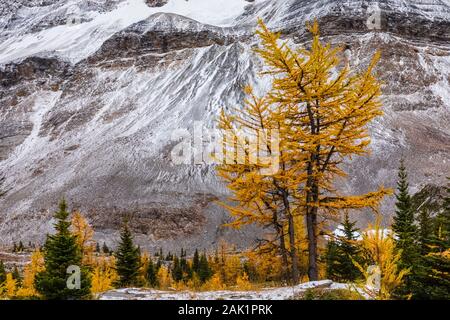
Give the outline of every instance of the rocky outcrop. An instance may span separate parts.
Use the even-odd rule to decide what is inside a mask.
[[[145,2],[146,2],[148,6],[153,7],[161,7],[167,4],[168,2],[168,0],[145,0]]]
[[[29,115],[32,111],[30,104],[34,99],[35,92],[44,91],[49,91],[54,92],[59,91],[64,79],[70,76],[70,65],[60,60],[52,58],[29,57],[18,63],[11,63],[4,66],[0,66],[0,101],[2,118],[0,116],[0,161],[7,159],[11,152],[22,143],[31,132],[33,128],[33,123],[29,120]]]
[[[336,283],[330,280],[321,280],[323,281],[306,282],[295,286],[274,288],[266,288],[256,291],[229,291],[225,290],[219,291],[206,291],[202,292],[184,291],[172,291],[150,290],[135,288],[128,288],[113,290],[100,294],[98,298],[101,300],[262,300],[266,301],[275,300],[287,300],[302,299],[305,294],[311,290],[324,290],[328,291],[341,290],[348,291],[353,290],[354,296],[358,296],[358,291],[361,298],[365,296],[364,292],[352,284],[344,284]]]
[[[107,40],[96,54],[90,57],[88,61],[92,63],[102,62],[127,58],[135,61],[140,57],[150,54],[164,54],[188,48],[199,48],[214,45],[224,46],[236,41],[237,37],[232,34],[227,34],[220,28],[202,24],[194,20],[174,14],[160,13],[151,16],[147,19],[131,26]]]

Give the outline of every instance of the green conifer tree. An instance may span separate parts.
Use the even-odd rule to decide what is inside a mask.
[[[419,233],[418,238],[421,256],[426,256],[430,251],[430,241],[433,235],[433,220],[430,213],[429,209],[424,208],[419,211],[418,217]]]
[[[182,249],[181,248],[180,261],[180,265],[182,272],[184,278],[188,280],[189,279],[191,279],[192,272],[191,272],[189,263],[188,263],[187,259],[187,255],[186,251]]]
[[[45,270],[37,274],[35,278],[35,286],[37,290],[45,299],[71,300],[90,298],[91,279],[88,270],[82,266],[82,260],[81,251],[77,244],[76,237],[70,233],[70,228],[69,213],[67,210],[66,200],[62,200],[59,205],[59,210],[55,213],[54,217],[57,221],[54,225],[56,232],[54,235],[47,235],[47,239],[44,246],[43,254],[44,256]],[[80,271],[78,276],[70,270]]]
[[[356,242],[359,232],[355,221],[350,221],[348,213],[346,213],[342,225],[343,236],[338,237],[337,241],[333,240],[329,242],[327,250],[327,275],[333,280],[343,282],[353,282],[363,276],[353,262],[354,261],[361,263],[360,250]]]
[[[422,278],[422,286],[421,295],[417,298],[424,299],[429,299],[450,300],[450,197],[447,196],[443,209],[434,219],[434,232],[427,242],[428,252],[423,258],[424,262],[424,267],[426,272]],[[450,195],[450,188],[447,188],[447,191]]]
[[[192,264],[192,269],[194,273],[198,273],[199,272],[200,260],[199,253],[197,249],[196,249],[193,257]]]
[[[176,256],[174,256],[173,258],[172,271],[171,269],[172,277],[173,279],[178,282],[183,280],[183,271],[180,263],[180,259]]]
[[[110,250],[106,244],[107,243],[103,242],[102,251],[104,254],[110,254]]]
[[[156,265],[154,264],[152,259],[150,257],[149,259],[146,274],[147,281],[150,287],[154,288],[158,287],[158,281],[157,274],[159,270],[158,265]]]
[[[0,261],[0,287],[6,280],[6,272],[3,261],[1,259]]]
[[[340,276],[338,273],[338,255],[339,247],[338,243],[334,239],[330,239],[327,244],[325,256],[326,264],[326,278],[335,281],[339,281]]]
[[[405,277],[402,286],[399,287],[396,293],[398,297],[404,297],[409,295],[415,291],[420,284],[418,281],[420,270],[420,260],[419,247],[417,242],[418,232],[415,222],[415,217],[410,194],[409,189],[408,174],[403,159],[401,159],[398,173],[398,177],[396,197],[396,210],[393,223],[392,228],[396,236],[396,249],[401,251],[401,258],[399,264],[399,269],[409,269],[410,273]]]
[[[17,286],[21,286],[22,284],[22,277],[17,266],[14,266],[12,274],[12,277],[15,281],[16,279]]]
[[[115,254],[116,260],[116,269],[119,278],[116,283],[117,287],[139,286],[142,284],[139,278],[139,271],[141,262],[139,248],[134,245],[132,235],[130,231],[127,223],[125,222],[121,232],[120,241],[118,248]]]
[[[209,264],[206,254],[207,253],[204,253],[200,256],[198,270],[197,274],[201,282],[205,282],[210,279],[212,275],[212,271]]]

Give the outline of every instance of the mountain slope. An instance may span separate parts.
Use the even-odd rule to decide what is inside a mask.
[[[385,115],[371,126],[373,153],[367,158],[356,158],[347,166],[351,177],[340,185],[348,192],[364,192],[381,184],[393,187],[398,158],[403,154],[406,158],[415,190],[428,183],[443,184],[450,168],[450,86],[449,3],[445,1],[378,1],[382,14],[382,30],[368,30],[366,26],[368,2],[364,1],[231,1],[171,1],[159,7],[150,7],[143,1],[91,1],[88,5],[73,1],[35,1],[28,7],[19,7],[1,17],[0,73],[0,179],[0,238],[6,242],[22,240],[42,241],[51,226],[51,210],[63,194],[76,207],[86,212],[96,228],[98,239],[112,242],[123,217],[130,216],[140,244],[149,247],[208,247],[223,236],[243,244],[250,238],[242,232],[229,232],[219,226],[230,218],[213,202],[226,196],[226,189],[215,176],[214,167],[204,164],[174,165],[169,154],[178,141],[169,139],[176,129],[185,128],[191,131],[198,120],[206,127],[212,127],[222,107],[238,106],[243,100],[242,87],[250,82],[262,92],[268,87],[268,80],[257,76],[263,66],[251,49],[258,42],[253,35],[256,17],[264,17],[270,26],[281,31],[284,38],[298,44],[306,42],[304,20],[319,17],[325,39],[335,44],[346,43],[350,46],[354,65],[365,65],[376,50],[381,48],[383,57],[378,71],[384,82]],[[78,9],[79,24],[47,25],[57,17],[62,21],[71,17],[74,6]],[[383,208],[387,217],[392,200],[387,200]],[[228,10],[216,10],[220,4]],[[361,223],[369,217],[363,214]]]

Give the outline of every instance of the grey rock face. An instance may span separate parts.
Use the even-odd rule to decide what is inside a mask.
[[[243,100],[242,86],[252,84],[262,93],[267,87],[267,80],[258,76],[263,66],[252,50],[258,41],[253,35],[256,17],[264,17],[269,26],[282,32],[285,39],[298,45],[308,45],[304,24],[313,17],[318,17],[324,39],[335,44],[347,44],[351,49],[351,64],[364,67],[377,49],[383,52],[378,71],[384,83],[384,116],[371,124],[372,148],[371,156],[354,158],[347,166],[349,178],[338,183],[345,192],[356,193],[367,192],[382,184],[391,187],[395,185],[396,169],[401,155],[406,156],[413,190],[417,191],[427,184],[443,185],[450,168],[450,85],[449,6],[441,1],[379,1],[382,14],[381,29],[372,31],[366,27],[368,1],[278,1],[250,2],[242,15],[236,18],[234,26],[225,28],[206,24],[174,14],[162,13],[154,14],[117,32],[98,45],[99,49],[77,63],[68,63],[58,51],[46,52],[0,65],[0,178],[0,240],[4,242],[23,240],[42,241],[51,228],[51,212],[63,194],[72,205],[86,213],[97,231],[96,237],[111,246],[117,238],[117,230],[123,218],[128,217],[142,247],[152,248],[211,247],[222,237],[244,246],[250,243],[259,230],[231,231],[220,226],[231,219],[214,201],[226,198],[227,191],[215,174],[214,167],[207,165],[174,165],[169,154],[177,142],[170,139],[174,130],[182,128],[192,129],[196,120],[208,127],[213,126],[221,109],[239,106]],[[21,18],[1,20],[0,38],[14,39],[16,32],[33,32],[29,16],[20,13]],[[110,11],[115,7],[96,0],[97,9],[90,5],[81,12],[93,19],[98,11]],[[44,13],[45,7],[59,5],[58,0],[41,5],[32,4],[29,10]],[[392,199],[387,199],[382,208],[388,222],[392,211]],[[368,214],[360,214],[361,225],[372,217]],[[21,5],[14,11],[10,8],[9,16],[25,10]],[[90,44],[89,39],[80,38],[80,42]],[[107,31],[94,29],[93,34]]]

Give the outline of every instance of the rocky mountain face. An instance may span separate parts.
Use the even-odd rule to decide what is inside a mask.
[[[0,239],[6,243],[21,240],[42,241],[52,225],[51,214],[62,195],[75,207],[86,213],[96,229],[96,238],[112,245],[123,217],[128,217],[141,245],[149,248],[210,247],[222,237],[244,246],[258,230],[230,231],[221,227],[230,217],[214,203],[227,195],[224,185],[216,178],[213,166],[203,163],[177,165],[171,161],[171,152],[178,141],[170,138],[177,129],[191,130],[198,121],[206,128],[212,128],[221,109],[242,104],[244,84],[252,84],[262,92],[268,87],[268,80],[259,76],[263,65],[251,50],[257,43],[254,31],[257,17],[261,17],[293,45],[309,45],[304,22],[318,18],[324,39],[334,44],[346,44],[351,48],[351,65],[364,67],[377,49],[382,51],[382,60],[377,70],[384,83],[384,116],[371,125],[372,145],[371,156],[352,159],[347,166],[349,178],[339,182],[344,191],[355,193],[366,192],[380,185],[394,187],[399,157],[404,155],[409,170],[413,192],[429,184],[444,185],[450,168],[450,3],[445,0],[410,1],[266,0],[247,1],[241,0],[172,0],[164,1],[48,0],[16,1],[9,0],[0,3]],[[382,208],[387,222],[392,212],[392,199],[387,199]],[[367,20],[374,16],[379,25],[374,29],[368,28]],[[361,225],[370,218],[370,214],[360,214]]]

